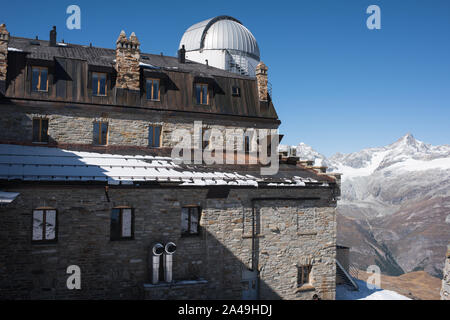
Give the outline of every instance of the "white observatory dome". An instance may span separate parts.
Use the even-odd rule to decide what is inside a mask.
[[[208,64],[226,70],[244,75],[254,76],[254,71],[256,66],[260,60],[260,53],[258,45],[255,38],[252,34],[241,22],[234,18],[229,16],[219,16],[195,24],[188,28],[181,39],[179,47],[185,46],[186,54],[187,59],[199,62],[205,64],[208,59]]]

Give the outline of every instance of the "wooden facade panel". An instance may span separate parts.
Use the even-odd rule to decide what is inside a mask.
[[[51,100],[109,105],[116,105],[146,107],[164,110],[176,110],[190,112],[203,112],[207,113],[256,117],[267,117],[276,119],[276,114],[271,103],[267,110],[260,110],[260,104],[257,93],[256,80],[251,78],[246,79],[237,77],[214,76],[206,74],[197,75],[189,72],[162,69],[158,70],[143,70],[141,74],[142,78],[141,92],[116,89],[115,84],[115,71],[112,67],[92,66],[85,60],[73,58],[63,58],[55,57],[53,61],[48,60],[43,62],[49,69],[48,79],[49,83],[48,92],[31,92],[31,67],[37,62],[26,60],[26,54],[15,52],[8,55],[9,62],[8,71],[9,79],[7,85],[6,97],[15,98],[28,98],[40,100]],[[107,96],[92,96],[92,72],[100,69],[107,74]],[[160,101],[147,100],[145,89],[145,79],[148,77],[160,79]],[[209,105],[197,105],[194,88],[196,81],[204,81],[208,83],[209,89]],[[232,96],[232,86],[240,87],[240,96]]]

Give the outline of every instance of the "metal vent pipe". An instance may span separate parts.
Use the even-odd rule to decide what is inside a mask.
[[[176,251],[176,247],[175,243],[171,242],[170,242],[168,243],[167,243],[164,249],[165,249],[164,260],[164,269],[165,281],[168,282],[172,282],[172,273],[173,255]]]
[[[164,247],[161,243],[157,243],[153,246],[152,251],[152,283],[156,285],[159,281],[159,275],[160,257],[164,252]]]

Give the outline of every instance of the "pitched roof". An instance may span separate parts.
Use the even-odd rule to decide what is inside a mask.
[[[0,180],[38,181],[47,182],[96,182],[103,182],[114,185],[118,184],[151,183],[171,183],[183,186],[238,186],[257,187],[261,186],[276,187],[300,187],[315,186],[328,187],[330,181],[310,171],[293,166],[281,165],[278,174],[271,176],[261,176],[259,166],[230,166],[177,164],[172,158],[168,157],[141,155],[123,155],[73,151],[56,148],[23,146],[17,145],[0,144]]]
[[[51,61],[56,57],[85,60],[90,65],[105,67],[112,67],[115,63],[115,49],[94,47],[83,45],[64,43],[58,43],[55,47],[49,46],[49,41],[17,37],[11,37],[8,46],[8,51],[22,52],[26,53],[28,58]],[[230,72],[210,66],[188,60],[184,63],[179,63],[178,58],[169,56],[150,54],[141,52],[141,66],[145,67],[147,65],[172,71],[188,72],[200,76],[217,76],[233,78],[250,79],[254,79],[249,77]]]

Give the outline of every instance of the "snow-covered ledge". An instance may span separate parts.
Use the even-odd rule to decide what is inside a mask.
[[[4,203],[5,204],[11,203],[19,194],[20,193],[12,192],[8,192],[0,191],[0,204]]]

